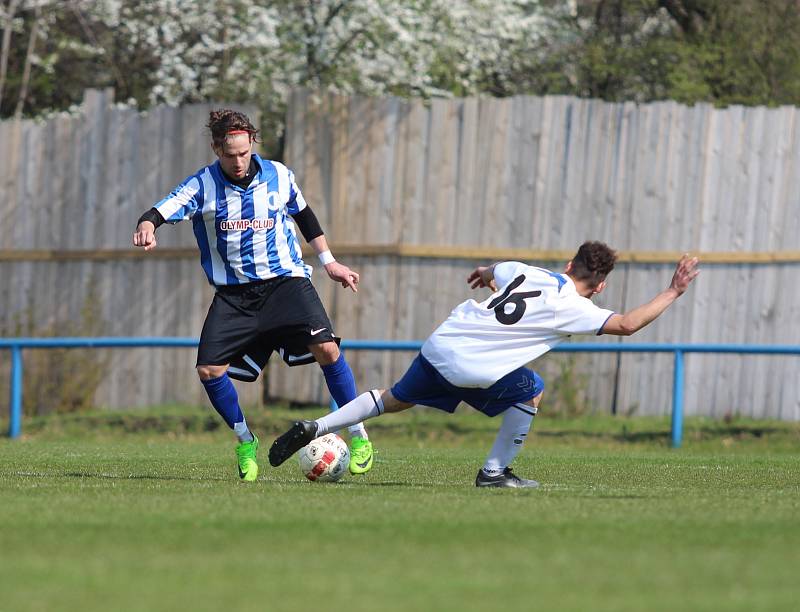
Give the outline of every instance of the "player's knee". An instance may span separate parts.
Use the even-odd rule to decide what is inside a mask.
[[[196,368],[198,375],[201,381],[209,380],[220,377],[226,373],[228,366],[226,365],[198,365]]]
[[[543,397],[543,393],[541,391],[539,394],[532,398],[520,404],[517,404],[521,411],[535,416],[538,412],[541,401]]]
[[[334,363],[338,360],[340,353],[339,347],[334,341],[309,346],[310,351],[316,360],[321,365],[329,365]]]

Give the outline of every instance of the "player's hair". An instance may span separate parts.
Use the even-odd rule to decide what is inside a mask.
[[[258,142],[258,131],[252,124],[247,116],[242,113],[229,109],[222,109],[210,112],[207,126],[211,133],[212,137],[212,141],[215,147],[222,147],[225,139],[228,134],[233,131],[242,131],[247,132],[250,138],[251,142]]]
[[[574,279],[588,283],[592,287],[597,287],[613,269],[617,258],[616,252],[603,242],[595,241],[587,241],[582,244],[571,261],[572,265],[571,275]]]

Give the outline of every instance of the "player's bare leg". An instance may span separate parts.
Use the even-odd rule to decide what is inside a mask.
[[[257,454],[259,441],[255,435],[250,431],[238,401],[238,395],[230,379],[227,374],[228,364],[222,365],[197,365],[197,371],[200,379],[214,408],[238,437],[239,443],[236,448],[239,476],[243,481],[255,481],[258,475]]]
[[[543,395],[541,393],[527,402],[511,406],[503,414],[503,421],[492,448],[483,467],[479,470],[475,483],[477,487],[530,488],[537,488],[540,484],[534,480],[523,479],[513,474],[510,465],[521,449],[532,423]]]
[[[315,438],[330,432],[334,432],[351,425],[380,415],[386,412],[398,412],[409,408],[415,405],[397,400],[388,390],[373,390],[362,394],[351,402],[343,406],[338,410],[314,421],[296,421],[289,430],[277,438],[270,449],[269,456],[271,465],[276,466],[281,464],[298,450]]]

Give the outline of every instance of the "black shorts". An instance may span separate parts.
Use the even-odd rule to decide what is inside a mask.
[[[339,340],[333,332],[331,323],[315,289],[309,279],[300,277],[280,277],[236,286],[218,288],[206,317],[199,343],[197,365],[230,365],[229,375],[244,380],[254,380],[265,366],[272,352],[277,350],[290,366],[313,362],[314,358],[307,349],[309,345]]]

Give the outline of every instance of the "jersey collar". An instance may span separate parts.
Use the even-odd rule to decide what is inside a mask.
[[[245,191],[252,186],[257,178],[260,183],[260,178],[263,172],[263,164],[261,159],[256,153],[252,153],[247,175],[241,180],[237,181],[228,176],[222,169],[218,159],[213,165],[221,178],[225,183],[238,190]],[[245,179],[248,182],[245,184]]]

